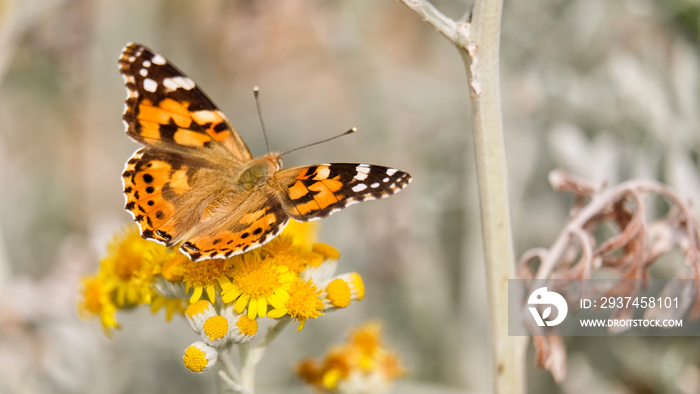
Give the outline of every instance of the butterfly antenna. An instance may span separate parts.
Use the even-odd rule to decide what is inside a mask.
[[[255,86],[253,89],[256,106],[260,122],[266,145],[266,148],[269,155],[270,152],[268,138],[266,133],[266,129],[264,123],[261,108],[259,96],[259,92],[260,90],[258,86]]]
[[[282,153],[279,155],[285,155],[292,152],[312,146],[324,143],[341,137],[346,135],[351,134],[357,131],[357,128],[354,127],[338,135],[322,140],[305,145],[304,145]]]

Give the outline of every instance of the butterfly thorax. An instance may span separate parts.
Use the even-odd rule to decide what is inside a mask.
[[[276,172],[280,170],[282,165],[280,154],[275,152],[252,160],[247,163],[239,178],[239,185],[247,189],[252,189],[263,183]]]

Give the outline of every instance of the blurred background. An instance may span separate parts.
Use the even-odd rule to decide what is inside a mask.
[[[301,334],[290,329],[277,339],[257,371],[259,392],[305,392],[291,371],[296,361],[307,356],[321,356],[326,348],[341,341],[350,328],[368,319],[383,320],[387,345],[400,354],[409,371],[395,392],[490,392],[486,295],[466,75],[456,49],[398,1],[204,0],[196,1],[0,0],[0,393],[43,393],[212,392],[214,374],[195,375],[182,368],[182,350],[197,339],[181,318],[166,324],[162,312],[154,317],[146,308],[117,315],[123,329],[107,340],[97,321],[82,322],[75,311],[81,276],[95,272],[111,235],[132,221],[124,210],[119,173],[137,145],[124,135],[121,116],[125,92],[116,65],[122,45],[132,40],[150,46],[187,72],[223,110],[257,157],[266,152],[251,88],[259,85],[271,149],[285,150],[357,127],[358,134],[285,156],[285,166],[331,162],[370,162],[408,170],[415,182],[394,198],[353,207],[322,221],[320,239],[341,251],[340,271],[359,271],[366,283],[366,300],[307,324]],[[589,180],[613,183],[636,177],[656,178],[673,186],[683,196],[700,200],[698,153],[700,146],[700,6],[699,0],[535,0],[505,2],[502,29],[502,93],[516,256],[533,247],[550,246],[566,219],[570,197],[553,193],[547,182],[547,172],[560,167]],[[569,359],[567,379],[555,386],[549,373],[534,368],[531,344],[528,356],[528,392],[700,393],[700,338],[565,338]],[[469,10],[471,1],[434,0],[435,6],[457,20]]]

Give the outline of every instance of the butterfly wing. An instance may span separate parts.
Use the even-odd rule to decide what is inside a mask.
[[[207,215],[212,216],[211,212],[217,201],[224,199],[232,200],[231,195],[237,195],[241,202],[245,197],[245,192],[231,187],[234,181],[231,175],[211,166],[208,161],[191,156],[149,147],[138,149],[127,162],[122,177],[126,202],[125,207],[132,215],[139,227],[143,237],[170,246],[180,242]]]
[[[258,247],[270,241],[282,231],[289,221],[289,217],[284,210],[281,203],[275,195],[271,193],[270,187],[266,185],[254,189],[240,201],[222,200],[222,204],[215,204],[221,208],[208,218],[206,217],[194,227],[180,249],[194,261],[202,259],[230,257]]]
[[[275,173],[274,179],[278,186],[276,190],[282,203],[284,211],[292,218],[298,221],[307,221],[320,219],[358,202],[388,197],[406,187],[412,180],[408,173],[392,168],[375,165],[363,164],[335,163],[286,169]]]
[[[224,115],[196,85],[191,79],[158,54],[139,44],[127,44],[123,50],[119,61],[120,69],[127,91],[127,95],[123,117],[127,135],[143,144],[188,155],[195,155],[219,163],[227,161],[240,164],[253,158],[241,137],[229,123]]]

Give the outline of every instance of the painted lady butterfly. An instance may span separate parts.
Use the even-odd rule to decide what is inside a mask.
[[[366,164],[322,164],[281,170],[281,153],[271,153],[254,159],[243,140],[221,112],[193,81],[160,55],[139,44],[129,44],[123,49],[119,62],[127,93],[123,118],[127,135],[145,146],[137,150],[127,162],[122,177],[127,210],[138,224],[143,237],[170,246],[181,243],[180,250],[192,260],[229,257],[260,246],[277,236],[291,218],[302,222],[322,218],[357,202],[387,197],[399,191],[412,181],[408,173],[396,169]]]

